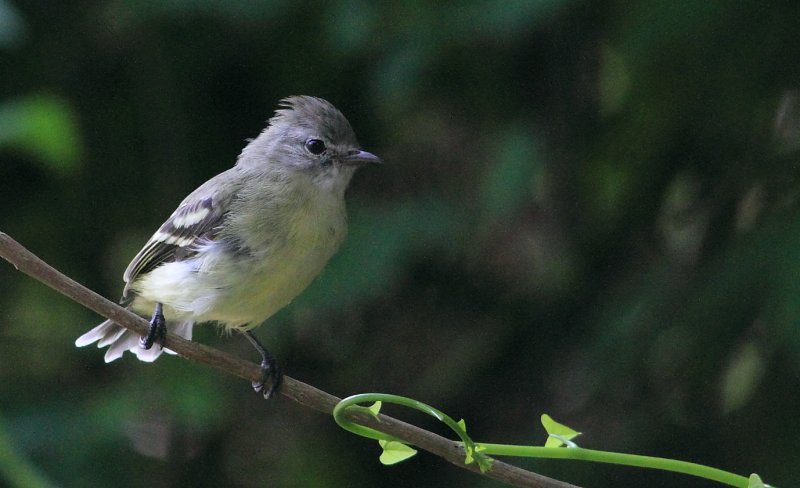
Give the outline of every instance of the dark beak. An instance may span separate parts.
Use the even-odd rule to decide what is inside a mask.
[[[351,150],[346,155],[341,158],[341,163],[354,166],[361,166],[369,164],[383,164],[382,160],[377,156],[369,152],[360,150]]]

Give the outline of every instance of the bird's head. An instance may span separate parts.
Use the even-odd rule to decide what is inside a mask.
[[[330,103],[320,98],[309,96],[291,96],[282,100],[280,107],[269,121],[267,128],[243,150],[237,164],[263,168],[267,171],[276,169],[305,173],[316,185],[339,188],[343,191],[356,169],[361,166],[381,163],[380,158],[360,148],[353,130],[344,115]]]

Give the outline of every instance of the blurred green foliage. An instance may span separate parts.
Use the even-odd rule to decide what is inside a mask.
[[[28,154],[33,161],[46,165],[44,171],[53,173],[74,171],[80,163],[81,155],[81,141],[71,108],[63,101],[51,96],[32,96],[22,100],[4,101],[0,107],[0,147],[12,147]]]
[[[384,157],[385,167],[359,173],[349,193],[351,233],[340,253],[310,289],[257,332],[278,355],[287,373],[338,395],[378,390],[413,397],[467,421],[474,439],[490,442],[538,444],[542,434],[532,419],[542,410],[583,431],[581,446],[692,460],[744,474],[757,471],[771,485],[792,486],[800,482],[796,433],[800,431],[800,152],[800,3],[790,1],[630,2],[545,1],[339,2],[288,1],[34,2],[2,0],[0,9],[0,228],[74,278],[108,297],[119,296],[125,264],[182,198],[200,183],[232,165],[246,138],[256,136],[282,96],[311,93],[334,102],[349,118],[365,148]],[[423,453],[392,468],[377,463],[378,447],[339,429],[330,418],[281,401],[264,403],[243,383],[170,356],[148,366],[130,358],[104,365],[101,351],[73,348],[73,339],[101,319],[8,267],[0,268],[0,480],[45,479],[58,486],[495,486]],[[707,485],[677,476],[558,461],[529,461],[524,466],[573,483],[590,486]],[[247,342],[200,329],[196,339],[250,357]]]

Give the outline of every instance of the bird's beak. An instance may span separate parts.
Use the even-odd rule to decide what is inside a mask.
[[[352,150],[342,157],[341,161],[343,164],[355,166],[361,166],[369,164],[383,164],[382,160],[377,156],[369,152],[361,150]]]

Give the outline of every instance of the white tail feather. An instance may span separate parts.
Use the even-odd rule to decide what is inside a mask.
[[[175,355],[174,351],[163,348],[158,344],[153,345],[149,350],[141,348],[139,344],[139,336],[110,320],[107,320],[79,337],[75,342],[77,347],[82,347],[97,342],[99,348],[109,346],[104,358],[107,363],[120,358],[126,350],[132,351],[140,361],[153,362],[164,352]],[[193,322],[180,322],[173,324],[168,323],[167,328],[171,332],[191,341]]]

